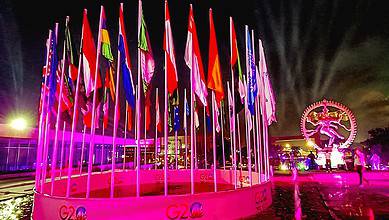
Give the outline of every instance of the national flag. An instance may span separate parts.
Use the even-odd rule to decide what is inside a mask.
[[[102,7],[102,15],[101,34],[101,52],[104,58],[105,57],[109,62],[113,62],[113,57],[111,49],[110,39],[106,23],[107,21],[105,13],[104,7]]]
[[[228,104],[229,104],[228,108],[230,124],[230,129],[233,133],[235,130],[235,123],[233,119],[233,105],[234,105],[231,92],[229,85],[228,86]]]
[[[94,81],[96,66],[96,49],[93,37],[87,16],[87,12],[88,11],[84,10],[83,20],[82,47],[83,70],[84,77],[85,91],[86,96],[89,97],[94,89],[93,87],[94,85]],[[98,89],[102,87],[101,77],[99,71],[97,75],[97,80],[96,89]]]
[[[210,107],[206,106],[206,127],[210,133],[211,132],[212,132],[211,118],[209,108]]]
[[[246,94],[245,101],[245,107],[244,109],[245,113],[245,117],[247,121],[248,122],[246,122],[248,126],[248,130],[251,131],[252,127],[253,127],[251,117],[251,113],[249,109],[248,98],[248,94]],[[245,79],[244,81],[245,91],[248,91],[248,84]]]
[[[230,20],[230,44],[231,58],[230,63],[234,73],[238,71],[238,89],[240,96],[242,105],[244,103],[245,93],[244,89],[243,76],[240,60],[238,46],[236,34],[233,21],[231,17]],[[236,85],[231,85],[234,86]]]
[[[220,130],[220,125],[218,119],[220,114],[219,109],[218,105],[217,107],[217,102],[215,98],[214,100],[213,98],[214,104],[213,108],[214,107],[213,111],[214,117],[213,125],[216,127],[216,130],[219,134]]]
[[[184,130],[187,130],[187,116],[191,115],[190,114],[189,104],[188,104],[186,96],[184,98],[184,123],[183,121],[184,125]]]
[[[169,94],[173,94],[173,92],[177,89],[178,85],[178,80],[176,64],[175,59],[175,55],[174,46],[171,27],[170,22],[170,18],[167,1],[165,0],[165,26],[164,41],[164,45],[163,45],[166,55],[166,61],[165,66],[167,74],[167,89]]]
[[[224,97],[224,92],[221,75],[220,64],[217,43],[216,36],[213,19],[212,13],[212,9],[210,9],[209,12],[210,32],[209,51],[209,55],[208,60],[209,58],[208,71],[208,88],[209,88],[215,92],[216,109],[220,107],[221,101]]]
[[[180,122],[179,111],[179,107],[180,106],[176,105],[173,107],[174,111],[174,131],[178,131],[180,128]]]
[[[57,51],[56,36],[55,32],[52,32],[50,44],[49,49],[48,62],[48,66],[46,67],[48,71],[47,73],[48,75],[47,81],[48,93],[46,93],[48,96],[47,110],[55,115],[57,110],[55,107],[56,98],[57,82],[57,74],[58,62]]]
[[[151,120],[150,113],[151,102],[150,98],[151,94],[146,94],[145,105],[145,122],[146,130],[148,131],[150,127]],[[147,92],[150,93],[151,93],[151,91]]]
[[[67,80],[70,88],[72,88],[71,91],[74,92],[74,86],[75,86],[74,82],[77,80],[78,72],[77,66],[75,64],[73,54],[73,48],[72,39],[70,31],[69,25],[68,22],[65,28],[65,50],[66,66],[68,66],[68,76],[69,78]]]
[[[261,40],[259,40],[259,44],[260,66],[259,76],[260,80],[260,90],[261,98],[264,102],[264,106],[263,106],[266,118],[265,120],[269,126],[272,122],[276,122],[276,117],[275,100],[273,91],[269,77],[265,57],[263,46]]]
[[[154,74],[155,68],[155,62],[153,56],[151,45],[149,38],[147,27],[144,19],[143,12],[141,9],[140,22],[140,26],[138,40],[138,46],[140,50],[140,58],[141,70],[143,81],[143,85],[144,93],[145,95],[149,94],[150,86],[151,81]]]
[[[250,33],[247,26],[246,27],[246,33],[247,55],[246,60],[247,58],[246,64],[248,65],[247,82],[247,98],[248,108],[252,116],[253,114],[254,116],[254,105],[255,99],[257,95],[256,71],[256,68],[254,59],[253,54],[254,52],[252,47]]]
[[[130,58],[128,50],[127,41],[124,22],[123,7],[122,3],[119,12],[119,29],[118,48],[120,55],[120,65],[122,72],[123,85],[126,99],[128,103],[132,109],[135,109],[135,91],[131,73]]]
[[[193,9],[192,5],[190,5],[187,39],[185,52],[185,56],[184,58],[187,66],[191,69],[192,83],[191,87],[195,94],[197,95],[203,106],[207,106],[207,88],[205,82],[204,71],[203,66],[198,39],[195,22],[194,20]]]
[[[132,115],[132,111],[133,111],[131,107],[129,107],[129,104],[126,100],[126,104],[127,120],[127,127],[128,131],[132,131],[133,128],[132,117],[133,119]]]
[[[156,111],[156,122],[157,130],[160,132],[162,132],[162,121],[160,115],[159,101],[158,96],[158,92],[156,95],[156,105],[155,103]]]
[[[103,126],[105,130],[108,126],[109,116],[109,98],[107,92],[108,94],[107,88],[104,93],[104,99],[103,97],[104,102],[103,107]]]
[[[199,120],[198,113],[197,109],[195,109],[194,114],[194,124],[196,129],[198,129],[200,125]]]

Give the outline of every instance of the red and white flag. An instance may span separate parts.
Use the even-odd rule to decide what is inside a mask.
[[[207,106],[207,87],[205,83],[204,70],[200,50],[197,34],[196,27],[193,14],[193,8],[191,4],[190,6],[189,18],[188,27],[187,41],[186,43],[185,56],[184,58],[187,66],[191,69],[192,83],[192,89],[199,99],[203,105],[203,106]]]
[[[167,56],[166,66],[165,67],[167,71],[167,81],[168,79],[167,86],[168,92],[169,94],[173,94],[174,90],[177,89],[178,85],[178,80],[176,64],[175,60],[175,56],[173,40],[171,27],[170,22],[170,18],[167,1],[165,1],[165,23],[164,44],[164,49]]]

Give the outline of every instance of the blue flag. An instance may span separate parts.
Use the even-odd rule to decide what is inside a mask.
[[[50,41],[49,58],[49,74],[48,78],[49,96],[49,108],[50,110],[53,106],[54,107],[56,91],[57,83],[56,75],[58,64],[58,60],[56,48],[57,47],[56,42],[56,37],[55,32],[52,32],[51,43]]]
[[[250,71],[251,72],[247,73],[248,77],[247,87],[248,91],[247,90],[248,98],[248,107],[251,114],[254,115],[254,103],[258,93],[256,79],[256,68],[253,53],[254,52],[252,47],[251,42],[250,32],[246,28],[247,34],[247,40],[246,38],[248,53],[248,58],[247,56],[249,67],[250,65]]]
[[[178,131],[180,128],[180,124],[179,111],[179,107],[180,106],[176,105],[174,107],[174,131]]]
[[[135,109],[135,98],[134,93],[135,95],[134,89],[131,72],[130,65],[130,60],[126,38],[125,30],[124,25],[124,21],[122,8],[120,9],[119,24],[119,42],[118,49],[120,53],[120,61],[123,77],[123,85],[125,93],[125,96],[127,101],[131,107],[131,108]]]

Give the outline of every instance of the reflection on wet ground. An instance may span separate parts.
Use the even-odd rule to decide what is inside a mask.
[[[321,183],[313,181],[298,181],[295,185],[291,178],[287,182],[284,176],[281,181],[276,177],[273,178],[273,188],[272,190],[273,202],[272,206],[259,215],[246,219],[342,219],[373,219],[378,220],[385,219],[389,219],[389,186],[368,186],[362,187],[344,182],[342,184],[334,183]],[[0,202],[0,219],[30,219],[33,197],[31,196],[25,196]],[[299,206],[300,203],[301,213],[296,211]]]

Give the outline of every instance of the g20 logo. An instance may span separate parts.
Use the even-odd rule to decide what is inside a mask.
[[[64,205],[60,207],[59,212],[59,216],[61,220],[86,220],[87,218],[86,211],[85,207],[83,207],[81,206],[76,209],[72,206],[71,205],[69,206]]]
[[[204,215],[203,208],[202,204],[198,202],[195,202],[189,206],[187,203],[178,204],[174,204],[167,207],[166,212],[166,217],[171,220],[180,219],[196,218],[200,218]]]

